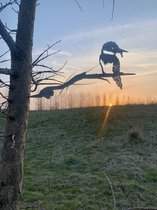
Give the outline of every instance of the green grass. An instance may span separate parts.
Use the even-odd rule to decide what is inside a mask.
[[[118,209],[125,209],[132,206],[157,206],[157,115],[157,105],[135,105],[133,106],[122,106],[112,107],[106,126],[100,136],[100,130],[107,108],[91,108],[63,110],[31,112],[28,127],[28,138],[26,146],[24,174],[25,172],[24,185],[24,191],[21,206],[33,206],[29,209],[64,210],[86,210],[113,209],[113,197],[109,183],[106,177],[106,173],[112,184]],[[140,138],[129,142],[128,134],[133,127],[140,132]],[[0,122],[0,129],[5,125]]]

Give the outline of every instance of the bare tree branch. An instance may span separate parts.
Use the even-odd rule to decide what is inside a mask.
[[[1,82],[0,87],[1,88],[6,87],[10,87],[9,83],[8,85],[7,83],[9,82],[5,82],[0,79],[0,84]]]
[[[53,74],[52,77],[55,75],[58,75],[64,77],[64,76],[60,74],[64,72],[60,72],[52,69],[52,68],[45,65],[37,65],[37,67],[40,66],[38,67],[42,67],[46,69],[50,69],[48,70],[46,70],[34,72],[32,73],[34,80],[36,76],[39,76],[43,74]]]
[[[113,4],[112,11],[112,15],[111,20],[113,20],[114,10],[115,4],[115,0],[113,0]]]
[[[0,63],[4,63],[10,61],[12,59],[8,59],[0,61]]]
[[[0,68],[0,74],[11,75],[12,71],[11,73],[11,69],[5,68]]]
[[[52,76],[48,76],[43,79],[43,78],[37,80],[36,83],[38,85],[40,85],[41,82],[46,81],[47,81],[47,83],[44,84],[48,84],[48,80],[49,81],[54,81],[58,84],[64,83],[63,82],[56,79],[52,78]],[[42,84],[43,84],[43,83],[42,82]]]
[[[18,4],[18,1],[16,0],[12,0],[8,1],[7,3],[4,3],[6,4],[0,3],[0,12],[2,12],[6,7],[15,3]]]
[[[102,0],[103,9],[104,7],[105,9],[105,5],[104,0]]]
[[[18,32],[17,31],[17,29],[10,29],[5,22],[5,27],[9,32],[10,34]]]
[[[0,58],[7,54],[10,50],[9,50],[5,52],[1,55],[0,54]]]
[[[13,7],[12,9],[17,15],[19,12],[19,11],[14,9]]]
[[[7,100],[7,96],[6,98],[0,91],[0,94],[3,98]]]
[[[15,52],[16,51],[16,47],[15,43],[13,39],[9,33],[6,29],[4,25],[0,19],[0,35],[1,35],[3,39],[6,43],[8,46],[10,50],[10,51]]]
[[[11,51],[9,50],[0,55],[0,59],[1,58],[9,52]],[[2,63],[10,61],[12,59],[5,59],[1,61],[0,62],[1,63]]]
[[[6,100],[0,103],[0,110],[5,109],[6,109],[6,108],[8,105],[8,101]],[[3,114],[5,115],[6,114],[4,110]]]
[[[56,51],[50,54],[46,53],[48,54],[43,57],[37,60],[33,65],[33,68],[35,66],[42,61],[51,56],[55,54],[56,54],[62,50],[57,50],[59,51]]]
[[[78,6],[81,12],[83,11],[81,6],[77,0],[74,0]]]
[[[49,50],[54,46],[60,42],[62,41],[60,40],[49,46],[33,61],[32,66],[32,70],[34,67],[38,67],[46,69],[46,72],[45,70],[41,71],[32,71],[32,83],[33,81],[31,92],[34,92],[37,88],[40,83],[44,81],[46,81],[48,83],[49,81],[53,81],[56,82],[52,84],[61,84],[62,82],[58,80],[54,79],[54,76],[59,75],[59,76],[63,76],[61,71],[64,67],[66,65],[67,61],[65,61],[65,62],[60,68],[56,70],[49,66],[44,64],[41,64],[42,61],[51,56],[61,51],[59,50],[52,53],[49,53]],[[48,75],[49,74],[51,75]],[[49,76],[46,76],[47,75]]]
[[[48,48],[44,50],[35,60],[34,62],[33,60],[32,67],[33,67],[37,65],[38,63],[47,58],[50,56],[51,56],[61,51],[59,50],[53,53],[49,54],[48,51],[54,46],[60,42],[62,41],[60,40],[51,45],[47,47]]]
[[[60,70],[62,70],[65,66],[67,63],[67,59],[65,62],[59,69],[55,70],[53,68],[43,64],[36,64],[36,67],[41,67],[49,70],[47,71],[39,71],[31,73],[34,75],[37,75],[45,73],[51,73],[62,76],[62,75],[59,74],[63,72],[60,72]]]

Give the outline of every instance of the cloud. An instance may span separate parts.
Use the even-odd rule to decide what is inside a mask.
[[[111,40],[113,40],[120,44],[132,49],[155,49],[155,44],[157,40],[157,30],[156,32],[157,24],[157,20],[153,19],[149,19],[151,20],[141,22],[137,22],[129,24],[117,25],[108,26],[103,28],[97,28],[80,32],[78,33],[69,34],[69,35],[63,38],[63,41],[71,47],[74,46],[73,50],[79,47],[79,48],[83,47],[87,49],[91,49],[94,47],[99,46],[99,47],[105,42]]]
[[[157,56],[156,47],[155,43],[157,42],[157,31],[155,30],[157,27],[157,20],[153,19],[141,22],[137,22],[129,24],[117,25],[112,24],[111,26],[95,28],[88,30],[81,31],[77,33],[70,34],[64,37],[61,42],[58,49],[61,48],[62,51],[49,59],[49,63],[55,60],[56,63],[64,63],[65,60],[69,60],[65,70],[71,71],[76,69],[81,71],[81,69],[89,69],[98,64],[98,60],[101,48],[104,42],[111,40],[116,41],[119,46],[129,51],[129,53],[125,55],[123,59],[120,58],[122,68],[130,69],[133,71],[143,71],[149,67],[154,69],[156,65]],[[56,50],[51,50],[52,53]],[[38,53],[42,51],[41,48]],[[36,50],[35,54],[37,54]],[[72,66],[73,68],[69,67]]]
[[[56,66],[62,64],[66,58],[69,61],[63,70],[65,73],[67,79],[69,75],[80,73],[89,70],[98,64],[98,60],[101,48],[104,42],[112,40],[117,42],[119,46],[129,51],[129,53],[124,54],[123,58],[119,57],[121,64],[121,71],[126,72],[132,72],[137,74],[134,76],[122,77],[122,80],[124,87],[122,91],[116,86],[112,78],[109,78],[111,85],[102,81],[95,80],[96,84],[85,86],[74,86],[69,89],[75,92],[89,92],[93,94],[102,93],[103,95],[104,91],[107,95],[115,95],[120,97],[127,96],[131,98],[141,98],[145,99],[146,97],[155,98],[157,99],[155,91],[156,90],[157,68],[157,51],[156,47],[157,39],[157,20],[151,19],[153,20],[149,20],[141,22],[137,22],[130,24],[118,25],[114,25],[103,28],[95,28],[91,30],[81,31],[77,33],[70,34],[62,39],[62,46],[61,44],[62,53],[58,54],[51,58],[48,62]],[[89,73],[95,73],[101,72],[100,66],[98,66]],[[112,66],[108,65],[104,68],[106,72],[112,72]],[[91,81],[86,80],[81,83],[89,84]]]
[[[110,26],[103,28],[96,28],[89,31],[82,31],[78,33],[69,34],[68,36],[64,37],[63,41],[63,45],[67,51],[71,52],[72,55],[69,60],[70,65],[75,66],[82,69],[87,69],[91,68],[97,64],[98,64],[98,59],[102,44],[107,41],[112,40],[116,41],[121,47],[129,51],[129,53],[124,55],[123,59],[120,58],[121,64],[122,69],[129,71],[142,72],[146,72],[150,70],[154,72],[157,65],[157,51],[156,47],[157,37],[157,30],[156,32],[157,24],[157,20],[151,18],[150,20],[128,24]]]

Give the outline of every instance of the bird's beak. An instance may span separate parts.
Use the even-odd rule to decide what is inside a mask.
[[[123,56],[123,52],[129,52],[123,49],[120,49],[119,47],[118,52],[118,54],[119,52],[122,58]]]

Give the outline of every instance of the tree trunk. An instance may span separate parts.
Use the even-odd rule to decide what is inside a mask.
[[[18,25],[16,39],[16,50],[11,51],[11,64],[12,74],[10,78],[10,87],[8,101],[8,108],[6,128],[4,142],[2,152],[1,166],[0,175],[0,209],[7,210],[19,210],[23,179],[23,169],[24,151],[26,138],[27,122],[29,110],[29,101],[30,93],[31,75],[32,53],[33,34],[35,13],[36,4],[36,0],[21,0],[18,21]]]

